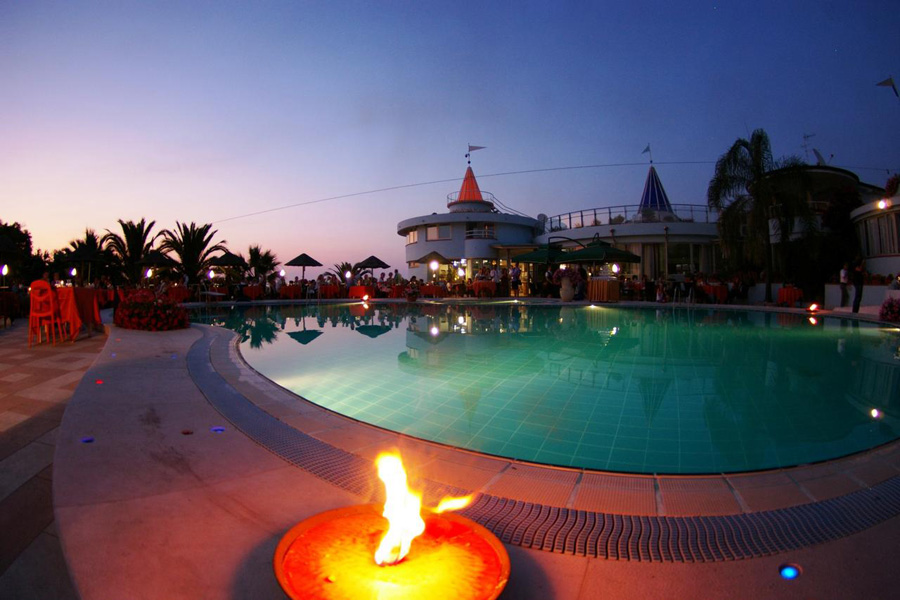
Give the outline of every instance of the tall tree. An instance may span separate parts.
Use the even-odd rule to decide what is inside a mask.
[[[176,221],[176,228],[172,230],[167,229],[162,231],[163,241],[160,246],[160,250],[173,252],[178,258],[180,263],[176,270],[188,278],[188,284],[195,284],[199,282],[209,267],[209,261],[213,253],[227,250],[224,239],[214,243],[212,241],[218,230],[211,230],[212,224],[205,224],[198,227],[193,221],[188,225]]]
[[[259,278],[268,279],[274,272],[280,263],[278,261],[276,255],[269,250],[263,251],[259,245],[249,246],[248,253],[247,263],[254,277]]]
[[[151,234],[156,221],[147,222],[143,218],[138,222],[117,220],[123,232],[121,236],[108,230],[101,240],[105,249],[110,251],[115,257],[123,278],[128,284],[136,286],[140,283],[144,268],[141,261],[152,249],[154,243],[161,233]]]
[[[769,223],[771,218],[776,220],[782,242],[789,238],[795,217],[803,213],[805,200],[802,195],[780,194],[770,174],[776,170],[799,166],[802,162],[794,156],[777,161],[773,158],[770,141],[764,129],[756,129],[748,140],[740,138],[735,141],[729,150],[718,159],[713,177],[709,184],[707,195],[708,205],[720,214],[720,234],[724,248],[746,252],[757,260],[762,255],[765,273],[766,301],[772,302],[771,280],[773,267],[773,254]],[[747,234],[741,242],[740,225],[745,225]]]
[[[95,276],[106,272],[107,268],[113,261],[112,253],[104,249],[100,238],[94,230],[87,228],[83,238],[70,241],[70,247],[64,250],[64,260],[78,267],[81,276],[86,282],[90,282]]]

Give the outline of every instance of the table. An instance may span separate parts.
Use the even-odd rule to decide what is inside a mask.
[[[303,299],[305,290],[303,285],[297,285],[291,284],[293,285],[285,285],[281,287],[279,294],[282,299]]]
[[[596,278],[591,278],[588,283],[587,290],[587,299],[592,302],[619,302],[619,282],[615,280]]]
[[[350,286],[348,296],[350,298],[363,298],[364,296],[368,296],[371,299],[375,298],[375,288],[372,286],[362,286],[359,285],[355,286]]]
[[[727,286],[720,284],[703,284],[702,288],[704,292],[709,298],[717,303],[725,303],[727,300],[728,291]]]
[[[802,300],[802,290],[792,286],[786,286],[779,289],[778,294],[778,304],[783,304],[788,306],[792,306],[796,303]]]
[[[326,284],[324,285],[320,285],[318,291],[318,296],[325,299],[336,298],[340,296],[340,285],[334,284]]]
[[[62,323],[68,325],[71,339],[74,342],[83,327],[90,337],[92,330],[102,331],[102,323],[99,310],[99,298],[102,291],[89,288],[60,287],[55,289],[59,303],[60,319]]]
[[[493,297],[496,293],[496,284],[491,281],[480,280],[473,283],[473,290],[475,297],[479,297],[483,294],[486,293]]]
[[[256,300],[259,297],[263,294],[263,290],[262,286],[258,285],[248,285],[243,287],[243,294],[252,301]]]
[[[434,298],[438,298],[443,297],[443,288],[440,287],[442,286],[431,284],[420,286],[419,291],[422,296],[429,296]]]

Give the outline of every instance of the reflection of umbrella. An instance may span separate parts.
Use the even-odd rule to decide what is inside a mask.
[[[391,327],[386,325],[363,325],[357,327],[356,331],[373,339],[381,335],[390,331]]]
[[[144,255],[138,262],[139,264],[154,267],[170,267],[175,266],[179,263],[159,250],[152,250]]]
[[[374,269],[381,268],[383,269],[390,268],[390,265],[386,264],[381,260],[373,255],[355,265],[356,269]]]
[[[208,261],[211,266],[226,267],[246,267],[247,265],[244,259],[230,252],[226,252],[220,256],[214,257]]]
[[[306,254],[303,253],[286,263],[286,266],[302,266],[302,279],[305,279],[305,268],[308,267],[322,266],[322,264]]]
[[[288,336],[295,340],[304,345],[308,344],[321,335],[323,332],[319,330],[305,330],[301,331],[293,332],[288,333]]]

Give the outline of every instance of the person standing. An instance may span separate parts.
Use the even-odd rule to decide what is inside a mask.
[[[852,313],[858,313],[863,293],[863,287],[865,276],[865,260],[858,256],[854,263],[851,275],[852,282],[854,289],[854,297],[852,309]]]
[[[840,306],[845,307],[848,305],[849,295],[847,288],[849,283],[849,264],[845,262],[840,272],[839,279],[840,292],[841,296]]]
[[[521,282],[521,271],[518,265],[514,265],[509,273],[511,289],[512,292],[515,297],[518,297],[519,293],[519,289]]]

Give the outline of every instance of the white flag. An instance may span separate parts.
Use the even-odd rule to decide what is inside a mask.
[[[480,146],[468,145],[468,151],[471,152],[482,149],[486,148],[487,147]]]

